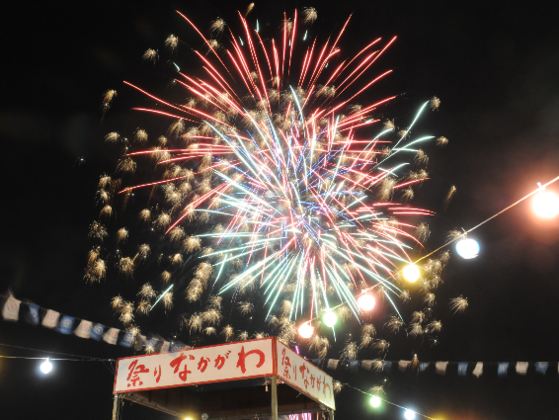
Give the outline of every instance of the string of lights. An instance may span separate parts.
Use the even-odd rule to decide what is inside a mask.
[[[458,240],[456,246],[458,254],[463,258],[468,259],[475,258],[479,252],[479,244],[475,240],[467,238],[467,235],[480,227],[531,197],[536,195],[532,204],[533,210],[537,217],[544,219],[551,219],[559,214],[559,197],[554,192],[545,191],[545,187],[559,181],[559,175],[550,181],[542,185],[538,182],[538,188],[491,216],[476,225],[468,230],[463,230],[464,233],[453,238],[438,248],[419,258],[416,261],[406,265],[402,270],[402,274],[406,280],[412,283],[416,282],[421,276],[420,268],[416,264],[421,261],[447,247]]]
[[[378,408],[383,403],[391,405],[404,410],[404,416],[406,420],[411,420],[415,419],[417,415],[430,420],[437,420],[437,419],[400,405],[383,398],[377,395],[363,390],[343,382],[343,386],[354,390],[359,392],[369,397],[370,397],[370,403],[374,408]]]

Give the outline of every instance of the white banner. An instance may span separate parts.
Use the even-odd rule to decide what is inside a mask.
[[[263,339],[246,341],[158,354],[131,357],[118,360],[114,389],[114,393],[119,393],[199,384],[270,376],[274,375],[273,337]],[[330,377],[330,390],[332,386]]]
[[[335,404],[333,388],[333,379],[315,366],[282,343],[277,340],[276,349],[277,371],[277,377],[298,390],[312,399],[330,408],[335,410]]]

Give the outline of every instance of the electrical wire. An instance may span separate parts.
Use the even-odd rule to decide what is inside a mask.
[[[416,260],[413,264],[415,264],[424,259],[432,255],[451,244],[460,239],[468,233],[470,233],[483,225],[488,222],[514,207],[540,191],[541,191],[547,186],[559,181],[559,176],[546,183],[540,186],[535,190],[493,215],[466,231],[465,231],[464,235],[461,235],[447,242],[443,245],[431,252],[420,258]]]
[[[49,360],[79,361],[97,361],[104,362],[106,361],[111,362],[117,359],[103,358],[99,358],[87,356],[56,352],[44,350],[11,345],[0,343],[0,346],[32,351],[51,354],[66,356],[71,358],[52,358],[48,357]],[[10,359],[21,359],[40,360],[47,359],[47,357],[35,357],[13,356],[0,356],[0,358]]]

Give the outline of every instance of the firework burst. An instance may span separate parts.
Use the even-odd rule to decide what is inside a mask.
[[[210,24],[211,40],[183,14],[178,13],[204,42],[204,52],[193,52],[203,71],[194,77],[177,70],[173,86],[180,91],[181,102],[166,100],[126,81],[126,85],[146,95],[149,104],[137,110],[168,120],[169,128],[161,135],[149,135],[145,128],[136,128],[131,142],[115,131],[104,138],[113,150],[122,145],[114,176],[102,176],[97,193],[101,220],[108,225],[128,212],[134,201],[140,204],[129,224],[112,234],[119,248],[101,260],[98,248],[90,253],[85,277],[92,282],[106,277],[105,269],[114,267],[124,280],[135,280],[143,269],[155,270],[136,294],[136,304],[121,299],[115,308],[125,326],[131,324],[135,315],[152,315],[160,306],[166,314],[178,310],[190,335],[221,336],[226,341],[266,335],[249,324],[258,312],[283,342],[294,343],[298,318],[314,319],[333,307],[343,322],[364,316],[354,297],[362,291],[374,289],[397,313],[385,325],[396,333],[404,324],[394,298],[410,299],[410,292],[399,287],[397,271],[412,259],[408,253],[421,248],[431,232],[423,219],[434,213],[408,204],[428,175],[425,168],[429,160],[423,149],[434,136],[416,136],[415,124],[426,109],[440,107],[438,97],[424,103],[408,126],[398,132],[393,120],[380,121],[377,110],[396,96],[355,104],[391,71],[375,72],[374,66],[396,39],[372,41],[351,58],[342,59],[340,41],[350,19],[334,37],[323,43],[317,38],[300,49],[300,24],[310,25],[318,18],[315,8],[305,8],[302,15],[284,16],[279,36],[262,38],[247,19],[239,12],[241,32],[237,34],[219,17]],[[390,346],[386,340],[377,339],[375,326],[364,324],[360,343],[349,341],[344,352],[346,358],[357,358],[357,351],[366,348],[385,354]],[[324,359],[331,342],[317,334],[309,342],[310,350]],[[428,305],[433,306],[432,290],[443,268],[431,268],[425,285]],[[99,244],[109,235],[103,223],[93,222],[88,235]],[[165,42],[166,50],[176,58],[182,45],[175,35],[169,35]],[[415,312],[409,327],[418,334],[428,317]],[[240,317],[247,323],[239,331],[229,324],[220,328],[221,320]],[[157,50],[147,49],[143,59],[154,64],[160,62]],[[117,92],[105,94],[102,105],[107,109]],[[222,38],[230,31],[228,47]],[[222,304],[232,311],[226,317]],[[127,256],[121,255],[135,243]],[[430,324],[429,331],[441,330]]]

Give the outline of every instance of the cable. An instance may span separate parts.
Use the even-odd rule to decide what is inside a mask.
[[[469,230],[465,231],[465,234],[469,233],[475,230],[491,220],[497,217],[505,212],[519,204],[538,192],[542,190],[547,186],[559,180],[559,175],[553,179],[545,184],[540,186],[535,190],[531,192],[527,195],[493,215],[483,221]],[[413,264],[415,264],[420,261],[432,255],[463,237],[465,235],[461,235],[445,243],[445,244],[440,247],[420,258],[416,260]]]
[[[98,358],[87,356],[78,355],[58,352],[49,351],[18,346],[11,345],[0,343],[0,346],[8,347],[26,350],[39,352],[59,355],[72,357],[73,359],[62,358],[56,359],[48,359],[53,360],[61,360],[84,361],[115,361],[115,359],[103,358]],[[39,357],[35,358],[29,357],[4,356],[0,356],[2,358],[17,358],[26,359],[24,358],[31,359],[47,359],[44,357]]]
[[[343,386],[346,386],[365,395],[372,397],[374,396],[378,398],[382,401],[386,403],[407,411],[409,411],[428,419],[433,420],[438,420],[426,415],[410,409],[397,404],[380,397],[377,395],[369,393],[346,383],[342,383]]]

